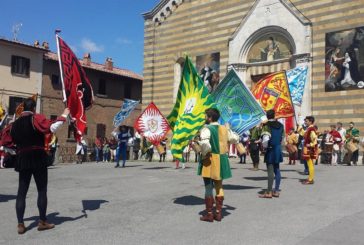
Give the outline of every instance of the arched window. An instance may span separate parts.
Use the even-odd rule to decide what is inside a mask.
[[[274,61],[276,60],[289,58],[294,52],[293,48],[289,40],[281,34],[277,33],[270,33],[262,36],[256,41],[252,45],[248,53],[247,59],[247,63],[266,62]]]
[[[173,95],[173,99],[174,103],[177,97],[177,93],[179,88],[182,72],[183,67],[184,65],[185,59],[181,57],[176,61],[176,62],[174,66],[174,78]]]

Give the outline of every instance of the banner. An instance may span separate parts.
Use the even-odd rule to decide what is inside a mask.
[[[183,149],[187,146],[189,142],[198,132],[205,123],[205,110],[214,106],[215,107],[213,100],[210,95],[208,90],[204,85],[189,57],[187,55],[184,66],[175,105],[171,113],[167,118],[173,132],[173,136],[171,144],[171,150],[174,157],[179,160],[182,160],[182,155]]]
[[[124,101],[120,111],[116,114],[113,120],[113,123],[114,127],[117,127],[121,125],[123,121],[127,118],[136,107],[139,103],[139,101],[136,101],[128,99],[124,99]]]
[[[287,78],[290,92],[293,104],[300,106],[302,104],[302,100],[304,92],[305,85],[307,80],[308,67],[306,66],[300,66],[302,67],[297,67],[293,69],[286,71]]]
[[[88,79],[85,72],[76,56],[67,44],[56,34],[58,54],[60,69],[64,100],[70,110],[70,115],[74,121],[75,131],[75,137],[78,142],[86,129],[86,116],[85,109],[91,108],[94,99],[93,94],[93,90],[89,80]]]
[[[276,118],[285,118],[295,116],[294,107],[292,102],[286,77],[285,71],[280,71],[282,72],[273,73],[261,79],[253,89],[252,92],[255,97],[261,105],[264,110],[267,111],[274,108]]]
[[[144,137],[150,142],[154,145],[159,145],[160,141],[164,139],[170,128],[166,119],[161,113],[160,111],[152,101],[148,106],[138,118],[135,122],[134,127],[138,133]]]
[[[221,115],[219,122],[222,124],[229,123],[232,130],[240,135],[257,125],[266,119],[264,111],[251,92],[241,80],[235,70],[232,68],[211,95],[214,100]]]

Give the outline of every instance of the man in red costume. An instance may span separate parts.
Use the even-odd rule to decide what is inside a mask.
[[[301,183],[307,185],[311,184],[314,184],[314,176],[315,174],[314,169],[314,165],[313,160],[316,160],[318,156],[317,134],[314,124],[315,120],[313,116],[307,116],[304,121],[307,126],[308,126],[305,132],[304,137],[304,147],[303,151],[302,156],[307,162],[309,172],[309,176],[307,180],[306,180]]]
[[[340,134],[336,129],[336,125],[332,125],[330,126],[331,130],[329,133],[329,142],[333,144],[333,148],[332,155],[331,165],[337,165],[338,159],[338,154],[340,150],[340,145],[342,141],[342,138]]]

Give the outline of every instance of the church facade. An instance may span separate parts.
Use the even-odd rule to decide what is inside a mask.
[[[308,76],[302,105],[295,108],[297,119],[301,120],[305,115],[315,115],[319,128],[326,129],[340,120],[346,127],[352,120],[358,128],[364,130],[364,110],[361,106],[364,102],[364,0],[237,0],[161,0],[151,11],[143,14],[145,21],[143,103],[144,107],[153,101],[165,116],[169,114],[174,104],[180,79],[181,71],[186,54],[193,60],[199,73],[212,91],[229,69],[235,69],[248,87],[253,87],[258,80],[267,74],[283,70],[289,70],[299,66],[308,66]]]

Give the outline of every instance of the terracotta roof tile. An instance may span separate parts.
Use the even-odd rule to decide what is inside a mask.
[[[41,46],[37,46],[39,47],[32,45],[28,44],[23,42],[11,40],[1,37],[0,36],[0,41],[1,41],[11,44],[18,45],[30,48],[36,49],[40,51],[46,52],[49,51]]]
[[[104,65],[93,62],[89,65],[84,64],[83,60],[79,60],[81,65],[86,68],[92,69],[104,72],[131,78],[139,80],[143,80],[143,77],[140,75],[129,70],[119,68],[115,67],[111,70],[106,69]],[[48,59],[58,61],[58,57],[56,53],[50,52],[48,52],[44,54],[45,59]]]

